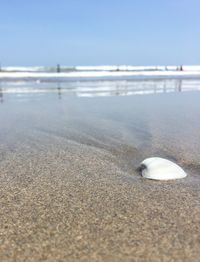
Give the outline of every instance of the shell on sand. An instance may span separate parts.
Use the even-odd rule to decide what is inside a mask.
[[[171,161],[168,160],[163,158],[155,157],[145,159],[141,164],[140,167],[141,172],[143,177],[150,179],[159,180],[165,180],[178,179],[186,177],[187,175],[181,167]]]

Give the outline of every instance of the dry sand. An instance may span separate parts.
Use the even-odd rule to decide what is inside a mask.
[[[32,142],[22,144],[2,157],[0,172],[0,261],[198,261],[200,254],[200,207],[199,203],[200,191],[198,176],[189,177],[184,180],[169,182],[156,182],[142,179],[135,170],[131,173],[120,168],[118,156],[127,153],[125,148],[113,153],[106,150],[64,139],[40,135],[37,140],[32,138]]]

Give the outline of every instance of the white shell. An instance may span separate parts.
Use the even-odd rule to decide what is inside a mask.
[[[141,164],[141,166],[142,176],[149,179],[160,180],[165,180],[178,179],[186,177],[187,175],[184,171],[183,169],[173,162],[163,158],[155,157],[151,157],[153,158],[148,158],[144,160]]]

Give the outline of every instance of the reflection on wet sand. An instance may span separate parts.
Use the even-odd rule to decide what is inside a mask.
[[[3,91],[1,87],[0,90],[0,103],[3,103]]]
[[[58,98],[59,99],[63,98],[62,97],[62,89],[59,81],[57,84]]]
[[[3,92],[7,94],[13,93],[15,94],[38,93],[58,93],[58,98],[61,99],[62,93],[66,93],[77,96],[82,97],[114,96],[121,96],[142,95],[162,93],[178,92],[195,91],[200,90],[200,80],[196,79],[163,79],[161,80],[131,80],[103,81],[85,81],[63,82],[60,81],[56,82],[43,82],[39,81],[29,82],[31,81],[23,82],[1,82],[1,93]]]

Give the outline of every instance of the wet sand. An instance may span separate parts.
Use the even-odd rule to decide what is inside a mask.
[[[0,104],[0,116],[1,122],[0,143],[0,261],[198,261],[200,254],[200,207],[199,200],[200,196],[199,157],[199,102],[200,94],[196,92],[185,94],[167,94],[144,96],[101,98],[78,98],[65,95],[61,99],[54,94],[17,96],[4,96],[4,103]],[[189,173],[187,179],[167,182],[145,180],[136,171],[137,166],[144,158],[153,155],[157,155],[173,159]]]

